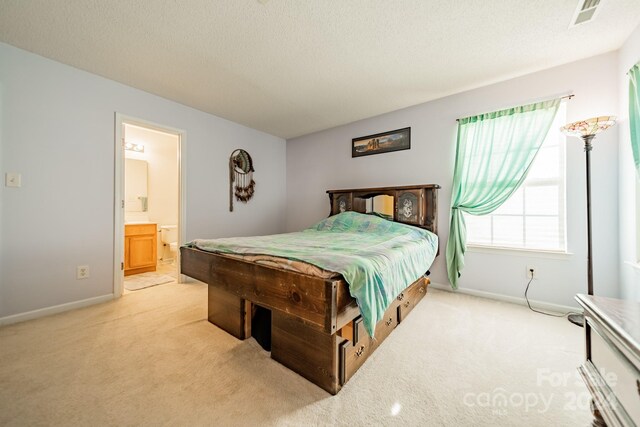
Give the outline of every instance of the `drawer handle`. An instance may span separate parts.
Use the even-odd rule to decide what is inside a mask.
[[[363,344],[355,353],[356,357],[359,357],[364,353],[365,347]]]
[[[402,301],[404,297],[404,293],[402,293],[397,297],[398,301]]]
[[[391,325],[393,321],[391,317],[386,321],[385,322],[386,326],[390,326]]]
[[[409,307],[409,306],[411,302],[409,301],[408,301],[404,303],[404,307],[406,308]]]
[[[423,287],[419,287],[419,293],[423,293],[425,292],[425,288]]]

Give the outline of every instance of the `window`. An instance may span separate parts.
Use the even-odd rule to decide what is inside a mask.
[[[550,251],[566,251],[565,210],[565,137],[559,130],[566,121],[566,102],[562,102],[547,136],[540,149],[523,184],[504,204],[491,214],[480,216],[464,214],[467,227],[467,244],[473,246],[485,246]]]

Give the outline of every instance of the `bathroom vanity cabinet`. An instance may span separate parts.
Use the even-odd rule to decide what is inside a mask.
[[[153,223],[145,223],[143,224],[125,224],[125,239],[124,262],[124,274],[125,276],[147,272],[155,271],[157,263],[157,224]]]

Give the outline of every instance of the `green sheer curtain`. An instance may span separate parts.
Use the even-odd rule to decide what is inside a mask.
[[[630,83],[629,84],[629,118],[631,142],[634,161],[639,178],[640,176],[640,63],[638,63],[629,70]]]
[[[457,289],[460,273],[464,267],[464,258],[466,247],[466,228],[463,212],[475,215],[484,215],[492,212],[502,205],[521,184],[548,132],[560,104],[560,99],[547,101],[465,118],[458,121],[458,129],[456,155],[452,193],[450,232],[446,252],[448,276],[453,288]]]

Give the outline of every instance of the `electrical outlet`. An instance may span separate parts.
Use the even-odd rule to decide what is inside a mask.
[[[88,265],[84,265],[82,266],[77,266],[77,279],[85,279],[90,277],[90,270]]]
[[[538,277],[538,272],[536,267],[531,265],[527,265],[526,268],[526,275],[527,279],[537,279]]]
[[[20,173],[12,172],[7,172],[5,175],[5,186],[8,187],[21,187],[21,175]]]

